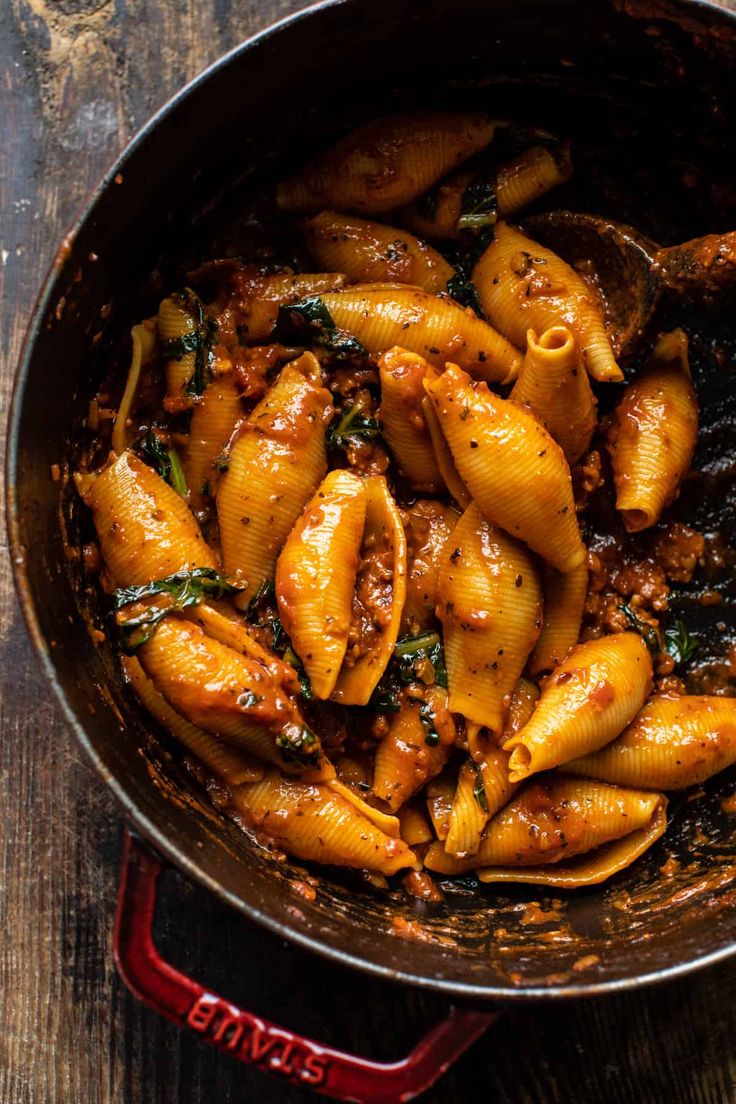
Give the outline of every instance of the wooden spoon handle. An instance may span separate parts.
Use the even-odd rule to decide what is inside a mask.
[[[716,295],[736,286],[736,231],[723,234],[713,234],[691,240],[679,245],[658,250],[654,257],[654,265],[664,285],[677,293],[690,297],[705,298]]]

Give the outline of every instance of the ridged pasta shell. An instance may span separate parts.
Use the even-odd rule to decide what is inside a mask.
[[[475,853],[479,848],[481,834],[489,816],[476,796],[476,787],[479,783],[475,765],[470,758],[461,764],[449,819],[448,832],[445,841],[445,850],[451,855],[462,858]]]
[[[375,757],[372,793],[383,801],[392,812],[397,810],[430,779],[441,772],[449,756],[449,747],[442,743],[431,746],[427,742],[427,732],[419,713],[421,702],[404,700],[398,713],[391,715],[389,731],[378,744]]]
[[[301,660],[316,697],[326,700],[333,692],[347,647],[359,554],[366,517],[367,496],[364,482],[350,471],[334,470],[326,476],[289,535],[276,565],[275,587],[280,617],[294,649]]]
[[[243,752],[237,752],[215,737],[194,725],[174,710],[156,688],[134,656],[122,656],[121,661],[125,675],[136,695],[151,715],[174,736],[214,774],[226,784],[232,786],[260,780],[264,774],[263,764]]]
[[[509,217],[558,184],[570,178],[572,172],[568,150],[563,146],[556,157],[547,147],[535,146],[525,151],[513,160],[498,167],[494,173],[483,174],[468,171],[454,175],[438,186],[431,213],[427,212],[421,200],[401,212],[403,221],[414,233],[438,240],[456,240],[460,235],[458,222],[463,212],[463,201],[466,190],[471,183],[486,182],[495,189],[498,218]]]
[[[505,533],[489,524],[474,504],[461,517],[444,547],[440,561],[437,613],[443,625],[450,708],[468,719],[497,733],[501,731],[511,695],[541,628],[541,590],[534,563],[528,552]]]
[[[232,373],[216,378],[204,391],[192,414],[189,437],[182,458],[185,476],[190,493],[190,505],[193,510],[202,510],[205,496],[212,493],[217,475],[215,464],[224,451],[240,422],[245,416],[236,380]]]
[[[92,482],[85,499],[91,508],[103,558],[109,573],[116,586],[137,586],[178,572],[200,567],[218,568],[217,559],[207,544],[185,500],[151,468],[127,450]]]
[[[485,867],[475,872],[482,883],[505,882],[525,883],[571,889],[600,884],[632,864],[662,836],[667,826],[666,800],[656,810],[649,825],[634,831],[618,840],[602,845],[591,852],[570,861],[541,867],[511,868]]]
[[[264,399],[251,412],[231,450],[228,469],[218,487],[216,500],[223,560],[227,571],[239,577],[246,584],[238,604],[245,607],[264,581],[272,579],[278,555],[292,527],[326,472],[325,426],[332,414],[331,394],[322,386],[320,366],[311,353],[307,353],[285,366]]]
[[[576,773],[623,785],[649,786],[665,790],[674,790],[700,783],[736,762],[736,699],[718,696],[680,696],[655,695],[644,707],[624,732],[612,743],[595,753],[570,762],[566,768]]]
[[[371,805],[346,783],[336,777],[324,783],[326,787],[348,800],[371,822],[387,835],[395,838],[400,835],[400,826],[398,817],[387,813]]]
[[[454,274],[454,269],[436,250],[404,230],[332,211],[325,211],[304,223],[303,231],[307,247],[318,265],[346,273],[351,280],[357,283],[396,282],[417,286],[430,293],[446,291],[448,281]]]
[[[502,383],[513,381],[521,366],[522,358],[517,349],[469,308],[464,308],[448,296],[435,296],[406,284],[357,284],[342,291],[322,294],[320,298],[338,328],[350,332],[374,357],[397,345],[425,358],[430,365],[441,370],[450,358],[477,378]]]
[[[504,744],[504,748],[511,751],[510,776],[513,781],[520,781],[539,771],[546,770],[598,749],[615,738],[638,712],[651,689],[652,665],[647,647],[639,633],[627,632],[603,637],[575,646],[565,660],[549,677],[535,711],[527,724]]]
[[[444,113],[418,111],[378,118],[354,130],[325,151],[297,176],[280,184],[277,190],[277,202],[285,210],[319,210],[326,207],[376,214],[392,210],[409,202],[490,142],[496,125],[484,113]]]
[[[197,329],[197,324],[183,294],[179,293],[166,298],[160,304],[157,319],[159,336],[163,344],[193,335]],[[177,412],[192,408],[195,403],[195,397],[187,393],[186,389],[195,372],[196,351],[184,352],[181,357],[167,359],[165,364],[166,382],[166,400],[172,410]]]
[[[294,781],[271,769],[260,783],[239,787],[234,797],[239,812],[247,825],[266,836],[289,853],[300,859],[375,871],[388,876],[402,869],[416,866],[416,858],[403,840],[387,835],[358,810],[354,802],[324,785]]]
[[[178,617],[167,617],[159,623],[156,631],[140,648],[137,654],[143,668],[158,690],[175,710],[196,726],[262,759],[280,765],[286,772],[304,774],[306,769],[321,778],[325,772],[318,737],[305,732],[312,761],[309,765],[291,756],[279,746],[282,735],[289,737],[304,726],[294,704],[266,668],[208,637],[199,626]]]
[[[660,809],[666,806],[666,799],[662,794],[617,787],[587,779],[581,779],[559,774],[528,784],[488,823],[476,855],[463,859],[456,859],[446,853],[440,844],[433,844],[424,859],[428,870],[451,874],[479,867],[534,867],[564,861],[640,830],[647,830]]]
[[[489,521],[523,542],[560,571],[571,571],[582,563],[586,555],[577,522],[569,467],[560,448],[532,414],[523,408],[492,393],[485,383],[476,383],[456,365],[449,363],[443,373],[425,386],[454,459],[459,474],[477,506]]]
[[[518,682],[511,696],[511,700],[503,732],[503,738],[508,738],[520,730],[528,721],[533,713],[540,695],[539,687],[529,679],[521,677]]]
[[[696,442],[698,423],[698,404],[690,378],[687,357],[687,337],[681,329],[660,339],[649,366],[628,386],[611,420],[607,444],[611,459],[616,490],[616,506],[628,531],[635,532],[651,527],[658,521],[663,509],[676,497],[682,477],[690,466]]]
[[[400,472],[414,491],[438,492],[444,485],[422,410],[425,395],[423,383],[428,366],[423,357],[397,346],[384,353],[379,360],[381,392],[380,419],[385,439]]]
[[[459,516],[451,507],[437,501],[420,499],[404,511],[403,518],[407,544],[407,580],[406,601],[402,612],[401,633],[414,635],[434,624],[437,597],[439,560],[443,548]]]
[[[572,571],[562,574],[547,566],[543,571],[542,582],[544,600],[542,630],[530,657],[528,666],[531,674],[536,675],[549,671],[561,664],[578,639],[584,607],[588,589],[589,578],[588,563],[584,561]]]
[[[472,276],[483,310],[494,326],[519,348],[523,348],[530,328],[539,334],[556,325],[567,325],[576,335],[587,371],[595,379],[605,382],[620,382],[624,377],[615,360],[605,329],[603,312],[595,296],[577,273],[558,256],[525,236],[517,229],[499,220],[496,226],[494,238],[475,266]]]
[[[426,805],[435,835],[439,841],[444,841],[449,831],[449,825],[453,801],[457,783],[457,766],[451,761],[437,777],[429,781],[426,790]]]
[[[415,847],[419,845],[431,842],[434,836],[430,822],[423,809],[418,799],[405,802],[398,811],[398,815],[400,826],[400,835],[409,847]]]
[[[461,510],[467,508],[472,500],[470,493],[458,474],[453,455],[445,438],[438,418],[429,396],[425,395],[422,405],[422,412],[435,455],[437,466],[444,484],[457,505]]]
[[[332,697],[343,705],[366,705],[391,658],[397,639],[406,593],[406,540],[399,512],[383,476],[371,476],[366,479],[366,519],[354,600],[352,629],[356,631],[356,643],[350,643]]]
[[[238,333],[241,342],[252,345],[267,341],[272,333],[277,320],[280,307],[312,296],[342,288],[347,282],[346,274],[338,272],[320,273],[282,273],[270,276],[257,276],[246,284],[244,296],[237,306]]]
[[[571,330],[564,326],[556,326],[544,331],[538,339],[533,330],[528,331],[526,352],[521,370],[510,396],[516,402],[527,405],[542,422],[563,450],[569,463],[574,464],[587,449],[596,426],[596,403],[587,374],[579,357],[576,340]]]

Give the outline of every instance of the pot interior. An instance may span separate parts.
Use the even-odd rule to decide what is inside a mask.
[[[85,625],[109,627],[97,593],[84,579],[74,550],[85,534],[85,512],[68,483],[50,479],[51,465],[72,465],[87,404],[122,347],[131,324],[154,312],[163,289],[182,284],[181,274],[195,262],[229,252],[248,239],[241,198],[358,120],[406,107],[466,107],[548,128],[573,140],[577,180],[548,203],[602,213],[630,222],[663,244],[736,226],[736,190],[728,180],[736,122],[730,96],[736,18],[698,4],[628,4],[470,0],[460,12],[450,4],[346,0],[301,15],[236,52],[181,97],[138,139],[96,194],[41,301],[20,375],[11,438],[11,517],[22,599],[46,668],[80,740],[134,823],[171,859],[235,906],[314,949],[383,974],[470,995],[496,996],[589,991],[666,973],[723,954],[736,943],[736,843],[733,818],[720,803],[734,788],[734,772],[715,778],[698,801],[674,800],[668,834],[641,861],[603,887],[571,893],[457,884],[440,905],[413,901],[400,892],[376,892],[353,875],[321,871],[315,901],[306,901],[295,889],[303,868],[274,860],[213,810],[178,762],[178,754],[137,705],[121,681],[108,638],[95,646]],[[736,534],[733,353],[736,331],[725,313],[683,319],[692,333],[695,375],[704,415],[696,466],[706,474],[681,501],[682,514],[702,531],[718,529],[732,542]],[[721,622],[733,626],[731,583],[716,611],[684,595],[680,601],[708,656],[727,652]]]

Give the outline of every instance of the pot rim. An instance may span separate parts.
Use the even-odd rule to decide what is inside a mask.
[[[231,48],[165,101],[136,133],[89,193],[50,263],[28,321],[14,377],[7,424],[5,493],[10,557],[15,588],[25,624],[45,677],[53,690],[65,720],[99,776],[114,795],[130,827],[174,867],[249,920],[323,959],[388,980],[470,1001],[513,1003],[555,998],[576,998],[612,994],[682,977],[731,958],[736,952],[736,941],[727,944],[717,950],[658,969],[597,983],[532,986],[516,990],[492,984],[473,984],[397,970],[336,948],[264,912],[225,888],[194,859],[187,856],[139,807],[122,783],[106,767],[60,683],[37,614],[36,603],[26,575],[26,551],[22,545],[15,488],[18,459],[19,418],[22,400],[29,382],[35,344],[50,302],[66,277],[71,245],[84,225],[94,214],[98,201],[124,169],[130,156],[182,102],[220,71],[256,45],[276,36],[285,28],[323,11],[350,5],[354,0],[320,0],[284,17]],[[736,27],[736,10],[719,0],[675,0],[684,7],[729,17]]]

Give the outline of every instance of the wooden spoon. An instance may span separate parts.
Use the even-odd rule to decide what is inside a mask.
[[[666,249],[631,227],[600,216],[560,210],[533,216],[524,221],[524,230],[530,237],[556,252],[585,275],[587,265],[605,300],[608,333],[616,356],[625,357],[635,352],[664,294],[669,292],[688,299],[709,300],[736,286],[736,232],[708,235]]]

